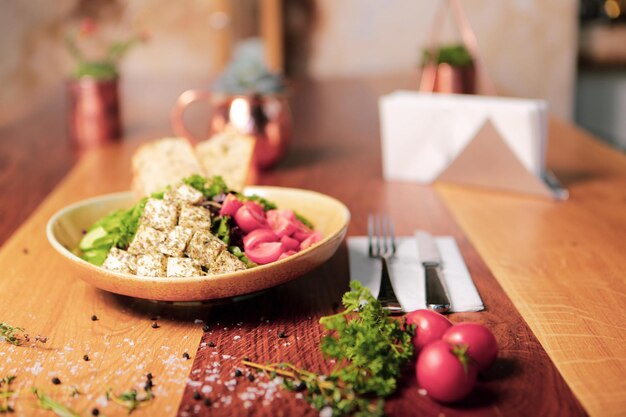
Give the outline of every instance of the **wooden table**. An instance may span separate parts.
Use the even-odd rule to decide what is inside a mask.
[[[380,94],[406,84],[406,78],[380,80],[338,80],[321,83],[305,82],[296,87],[292,103],[296,132],[291,153],[276,169],[260,176],[260,183],[314,189],[343,200],[353,212],[349,235],[365,234],[366,213],[387,210],[395,219],[399,233],[410,234],[417,227],[456,237],[487,308],[486,312],[453,314],[452,321],[480,321],[495,331],[502,349],[498,364],[483,378],[471,399],[455,406],[442,406],[420,395],[410,371],[403,380],[401,390],[387,402],[388,415],[600,415],[622,415],[626,407],[625,292],[626,198],[626,158],[565,123],[553,121],[550,126],[549,165],[570,190],[570,201],[555,202],[441,184],[431,187],[382,181],[376,100]],[[156,400],[133,415],[317,415],[301,398],[277,388],[265,378],[233,377],[243,356],[258,361],[290,361],[312,370],[327,371],[330,365],[322,360],[317,348],[321,331],[316,320],[334,310],[349,281],[345,245],[327,264],[293,282],[238,303],[184,307],[133,300],[100,291],[64,273],[63,263],[44,239],[45,222],[59,208],[86,197],[129,188],[129,157],[138,144],[167,133],[167,109],[179,92],[193,84],[142,81],[125,85],[127,138],[122,143],[79,155],[68,149],[64,137],[62,96],[57,94],[28,117],[0,129],[0,240],[8,239],[0,252],[0,320],[27,328],[30,333],[48,336],[48,344],[32,348],[0,344],[0,377],[15,372],[17,385],[25,390],[35,385],[87,415],[94,406],[108,416],[125,414],[125,410],[104,402],[103,394],[108,386],[118,393],[142,382],[147,372],[154,374]],[[35,408],[31,394],[24,391],[17,403],[16,415],[48,414]],[[196,391],[213,402],[210,407],[193,397]],[[69,397],[70,386],[76,386],[84,395]],[[139,99],[149,96],[152,109]],[[62,380],[61,386],[50,383],[55,376]],[[160,328],[150,326],[157,315]]]

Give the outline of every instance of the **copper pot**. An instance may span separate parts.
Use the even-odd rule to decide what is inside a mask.
[[[461,67],[454,66],[444,63],[437,65],[434,76],[433,87],[433,92],[459,94],[475,94],[476,91],[475,86],[475,69],[473,65]]]
[[[255,163],[258,168],[263,169],[270,168],[280,160],[285,153],[289,144],[291,136],[291,116],[288,104],[285,97],[277,95],[241,95],[219,96],[203,90],[188,90],[179,97],[172,111],[172,125],[175,133],[179,136],[185,137],[193,141],[205,140],[214,134],[222,131],[227,127],[231,127],[244,134],[250,135],[256,139],[255,152]],[[213,108],[209,119],[209,131],[207,137],[197,137],[187,129],[183,118],[183,114],[188,105],[197,101],[209,101]]]
[[[71,143],[80,148],[89,148],[112,141],[119,140],[122,134],[118,88],[118,79],[99,80],[87,77],[67,81],[67,100],[68,134]]]

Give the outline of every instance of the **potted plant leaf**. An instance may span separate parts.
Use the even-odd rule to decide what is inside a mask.
[[[119,81],[119,64],[124,57],[134,46],[145,41],[147,37],[145,33],[135,33],[125,39],[102,43],[97,46],[97,37],[99,29],[93,19],[87,18],[81,22],[79,29],[68,33],[64,40],[68,51],[74,60],[75,65],[71,78],[67,84],[68,108],[68,128],[70,139],[74,145],[83,148],[92,147],[102,143],[120,138],[122,134],[120,112],[118,87]],[[95,53],[86,46],[90,46],[99,51]]]

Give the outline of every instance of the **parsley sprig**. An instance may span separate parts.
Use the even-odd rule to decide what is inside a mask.
[[[111,388],[109,388],[106,393],[107,398],[117,404],[127,409],[129,415],[130,413],[141,407],[148,405],[150,401],[154,399],[154,394],[152,390],[153,386],[151,374],[148,374],[144,388],[144,392],[141,396],[136,389],[130,389],[116,396]]]
[[[38,401],[38,406],[42,409],[51,411],[60,417],[82,417],[81,414],[69,407],[59,402],[54,400],[48,395],[44,392],[37,389],[38,388],[33,387],[32,390]]]
[[[306,389],[305,399],[318,411],[328,406],[332,408],[334,417],[352,415],[362,417],[384,416],[384,399],[395,391],[404,365],[409,361],[413,354],[411,339],[414,332],[414,327],[391,318],[369,291],[358,282],[354,281],[350,284],[351,290],[341,298],[346,311],[334,315],[321,318],[320,322],[330,333],[321,340],[321,349],[325,357],[337,359],[337,367],[328,375],[322,375],[285,363],[262,365],[247,361],[242,364],[276,375],[286,377],[284,384],[285,388],[296,391]]]
[[[19,346],[26,342],[28,342],[31,340],[28,334],[26,333],[24,328],[20,327],[13,326],[8,323],[4,322],[0,322],[0,339],[5,341],[16,346]],[[39,336],[35,336],[35,341],[43,343],[46,343],[48,337]]]
[[[14,412],[14,406],[8,401],[18,393],[12,389],[12,384],[16,377],[15,375],[10,375],[0,379],[0,414],[5,413]]]

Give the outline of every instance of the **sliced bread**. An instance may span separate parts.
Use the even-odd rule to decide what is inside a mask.
[[[191,145],[186,139],[178,138],[165,138],[160,140],[148,143],[140,147],[133,156],[132,161],[133,184],[132,189],[139,196],[147,196],[155,192],[163,191],[166,186],[177,183],[184,178],[196,174],[205,175]]]
[[[204,173],[207,178],[217,175],[221,175],[230,189],[241,191],[246,183],[250,181],[254,172],[253,165],[253,159],[255,144],[255,140],[250,136],[244,135],[233,131],[227,130],[199,143],[196,147],[195,151]]]

